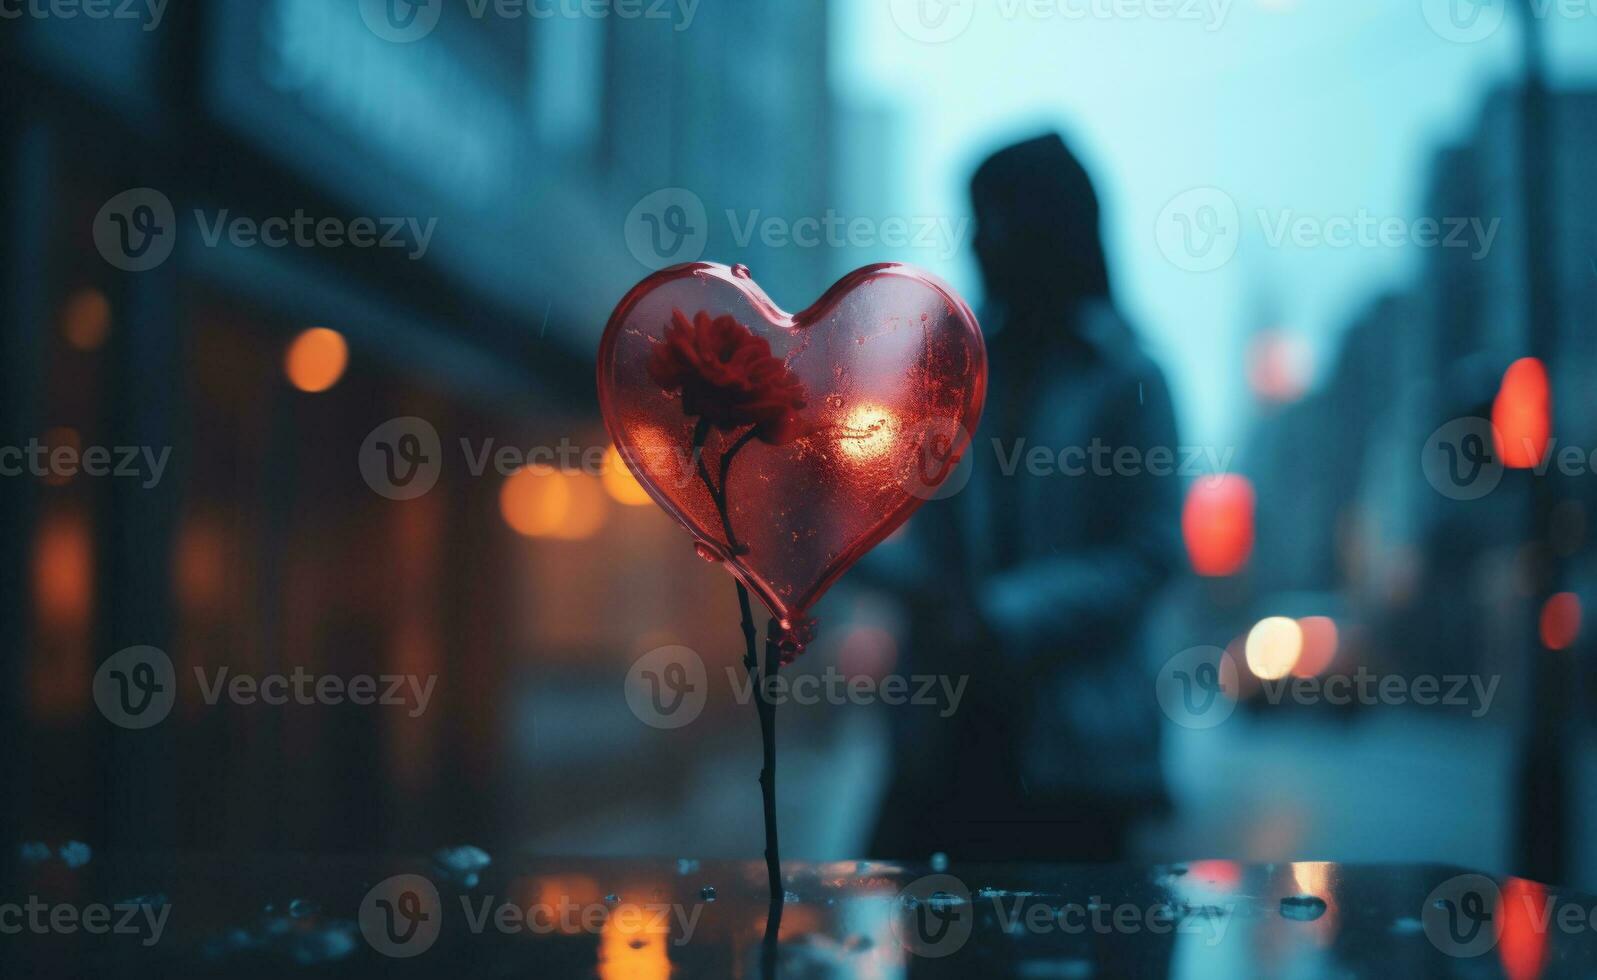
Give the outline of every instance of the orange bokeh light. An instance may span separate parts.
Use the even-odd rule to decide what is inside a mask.
[[[568,484],[568,509],[563,521],[553,534],[556,538],[566,540],[581,540],[593,536],[604,524],[608,516],[608,511],[605,494],[598,479],[588,474],[577,472],[567,472],[560,475]]]
[[[77,515],[49,518],[41,523],[35,544],[34,561],[35,592],[38,617],[42,623],[52,626],[86,621],[90,613],[94,582],[94,550],[88,524]]]
[[[322,327],[314,327],[301,332],[290,344],[285,355],[284,370],[289,382],[301,391],[315,393],[328,390],[340,380],[348,364],[348,346],[343,336],[336,331]]]
[[[94,287],[83,287],[73,292],[66,300],[62,310],[60,326],[63,335],[69,345],[80,351],[91,352],[99,349],[105,342],[109,333],[111,320],[111,309],[109,301],[102,291]]]
[[[82,710],[88,701],[93,671],[90,637],[93,619],[96,568],[92,528],[85,515],[77,510],[50,514],[41,519],[33,545],[32,570],[37,625],[29,666],[29,707],[35,718],[58,720],[70,717]]]
[[[613,499],[626,506],[642,506],[651,503],[652,499],[624,462],[617,448],[613,445],[606,450],[601,469],[601,478],[604,488]]]
[[[1193,568],[1199,575],[1212,577],[1234,575],[1245,566],[1253,550],[1255,494],[1250,481],[1240,475],[1229,474],[1220,476],[1199,478],[1189,489],[1182,513],[1182,532]]]
[[[525,536],[575,540],[587,538],[598,531],[608,516],[603,493],[598,480],[585,474],[565,472],[542,466],[525,466],[511,474],[500,488],[500,507],[503,518],[512,529]]]
[[[1551,402],[1549,381],[1545,367],[1538,358],[1528,357],[1513,362],[1505,372],[1492,408],[1495,448],[1503,466],[1510,468],[1531,468],[1540,463],[1547,451],[1551,424]]]
[[[500,500],[501,514],[508,525],[518,533],[528,537],[552,536],[570,507],[570,489],[560,474],[546,468],[522,467],[510,475],[501,487]]]
[[[1542,644],[1549,650],[1565,650],[1573,645],[1579,633],[1581,622],[1581,605],[1578,597],[1572,592],[1560,592],[1549,597],[1542,606],[1539,621],[1539,633]]]

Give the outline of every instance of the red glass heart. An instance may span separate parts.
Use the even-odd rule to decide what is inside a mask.
[[[836,579],[933,496],[958,463],[979,418],[986,387],[986,353],[977,320],[963,300],[938,278],[899,263],[867,266],[844,276],[811,307],[793,316],[777,308],[741,267],[696,262],[666,269],[645,278],[624,297],[609,320],[598,351],[598,390],[602,416],[622,458],[656,502],[690,531],[703,555],[723,562],[785,625],[797,623]],[[716,499],[724,489],[725,521]]]

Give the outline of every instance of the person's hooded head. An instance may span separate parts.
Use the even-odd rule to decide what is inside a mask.
[[[971,181],[971,194],[977,230],[974,245],[988,300],[1010,321],[1034,314],[1066,314],[1083,300],[1109,298],[1107,265],[1100,236],[1098,199],[1086,171],[1056,133],[1013,144],[991,155],[978,167]]]

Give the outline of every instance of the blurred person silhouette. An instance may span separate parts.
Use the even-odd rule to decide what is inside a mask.
[[[947,499],[928,502],[872,574],[902,600],[909,622],[899,673],[970,675],[964,696],[950,716],[911,704],[892,709],[893,771],[872,843],[873,855],[918,860],[941,850],[962,860],[1115,860],[1124,854],[1129,826],[1167,806],[1159,764],[1159,718],[1151,670],[1138,636],[1180,556],[1176,426],[1164,376],[1113,308],[1096,195],[1087,173],[1057,134],[1008,146],[981,163],[970,184],[976,223],[975,250],[985,287],[990,386],[983,418],[969,449],[969,484]]]

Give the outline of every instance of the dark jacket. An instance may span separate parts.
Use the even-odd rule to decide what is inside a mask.
[[[1149,660],[1140,642],[1149,611],[1180,561],[1178,447],[1173,411],[1163,375],[1110,304],[1107,269],[1098,235],[1097,202],[1085,173],[1056,136],[1002,150],[979,169],[972,186],[988,306],[982,321],[989,338],[989,397],[971,447],[969,483],[953,497],[928,502],[883,561],[905,602],[909,625],[902,670],[971,675],[965,703],[947,720],[907,709],[893,712],[895,770],[884,825],[907,818],[891,809],[918,798],[925,812],[906,819],[968,821],[986,814],[1045,821],[1076,811],[1122,821],[1164,802],[1158,755],[1159,715]]]

